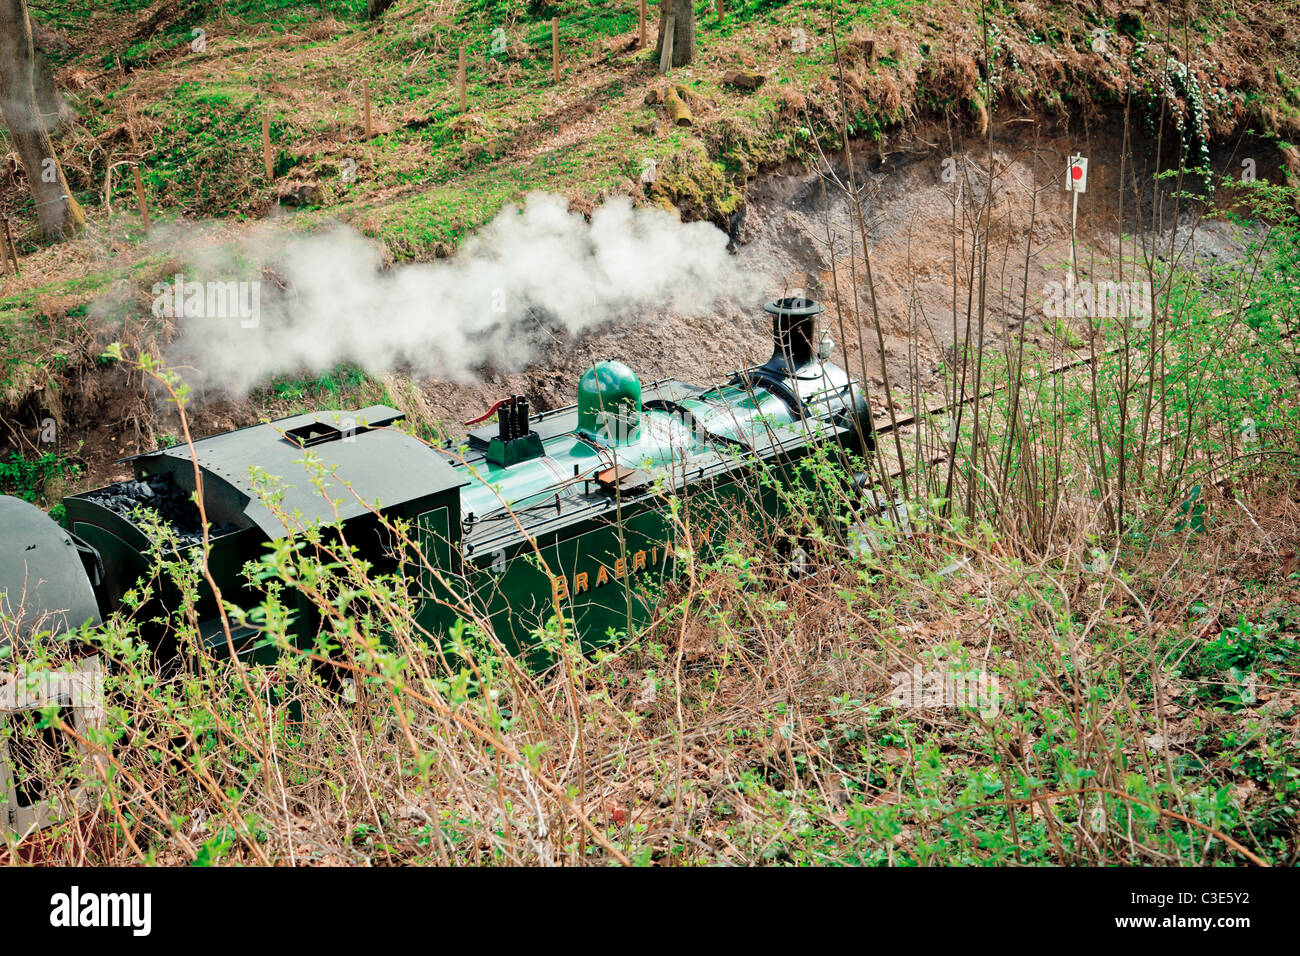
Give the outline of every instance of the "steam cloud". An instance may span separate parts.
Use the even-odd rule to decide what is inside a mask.
[[[471,381],[484,366],[518,369],[536,357],[544,326],[576,333],[600,323],[624,321],[669,311],[698,316],[712,310],[720,299],[757,296],[757,280],[742,273],[726,250],[727,236],[707,222],[683,224],[675,214],[658,208],[633,209],[629,200],[612,198],[585,220],[556,195],[533,194],[520,206],[508,207],[447,260],[385,268],[380,247],[349,228],[337,226],[324,233],[240,247],[191,264],[197,273],[177,283],[155,285],[155,310],[178,316],[179,333],[167,356],[193,385],[242,393],[278,374],[325,370],[349,361],[378,374],[398,367],[437,377]],[[267,280],[236,297],[236,281],[258,279],[268,265],[287,285],[283,291]],[[212,289],[230,288],[228,303],[239,302],[238,314],[212,307]]]

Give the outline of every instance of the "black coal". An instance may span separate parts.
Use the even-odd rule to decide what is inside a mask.
[[[137,508],[145,508],[153,511],[176,532],[179,548],[186,548],[202,541],[202,531],[200,513],[190,496],[190,492],[178,486],[170,474],[148,475],[142,479],[120,482],[86,493],[85,497],[130,520]],[[239,530],[237,525],[225,522],[210,523],[209,536],[215,538]]]

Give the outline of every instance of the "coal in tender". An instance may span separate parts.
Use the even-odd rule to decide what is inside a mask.
[[[86,493],[85,497],[130,520],[135,510],[142,507],[153,511],[175,530],[179,548],[187,548],[202,541],[202,530],[199,510],[190,497],[190,492],[177,485],[170,474],[147,475],[143,479],[120,482]],[[226,522],[216,522],[209,525],[209,537],[216,538],[239,530],[236,525]]]

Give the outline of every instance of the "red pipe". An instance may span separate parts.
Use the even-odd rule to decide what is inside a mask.
[[[489,407],[485,413],[478,417],[465,422],[466,426],[474,425],[484,421],[496,413],[502,406],[511,400],[507,397],[499,400]]]

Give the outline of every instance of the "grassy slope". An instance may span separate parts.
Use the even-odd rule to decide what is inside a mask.
[[[835,147],[840,129],[830,25],[840,41],[853,135],[872,135],[917,113],[954,107],[978,124],[985,109],[978,16],[965,5],[878,1],[862,4],[760,0],[729,5],[725,19],[699,14],[699,60],[672,77],[698,94],[696,130],[639,134],[632,124],[664,113],[643,103],[647,87],[663,87],[647,54],[631,48],[637,24],[632,3],[567,3],[561,17],[562,78],[551,83],[548,19],[560,6],[483,1],[447,5],[456,16],[439,16],[434,5],[406,0],[389,11],[377,27],[353,20],[309,20],[302,5],[238,3],[214,19],[204,3],[177,4],[150,39],[139,39],[138,13],[101,13],[65,24],[64,76],[89,85],[77,98],[86,126],[64,144],[64,161],[90,204],[101,203],[105,165],[116,159],[143,157],[151,202],[169,212],[201,217],[264,213],[272,199],[259,148],[261,112],[271,111],[277,176],[321,181],[333,213],[358,220],[405,255],[428,255],[439,242],[453,242],[529,189],[548,188],[590,203],[613,191],[638,193],[636,177],[646,156],[680,169],[654,196],[686,202],[688,215],[715,215],[727,209],[759,165],[788,157],[810,158],[812,137]],[[1196,49],[1184,57],[1177,31],[1163,43],[1161,24],[1117,22],[1069,5],[1004,4],[989,10],[994,99],[1075,109],[1131,89],[1181,89],[1159,54],[1164,50],[1199,67],[1207,133],[1222,135],[1253,121],[1300,139],[1300,91],[1281,36],[1262,36],[1272,17],[1255,24],[1224,15],[1214,3],[1194,22]],[[747,64],[767,74],[770,81],[753,95],[720,85],[723,71]],[[459,116],[455,87],[456,49],[466,45],[470,111]],[[372,88],[378,136],[365,143],[362,136],[362,83]],[[205,53],[187,47],[196,24],[206,31]],[[125,56],[106,52],[105,33],[128,43]],[[130,203],[131,185],[119,174],[114,200]],[[696,168],[700,145],[723,176]],[[355,183],[339,177],[347,158],[359,163]],[[22,215],[20,193],[10,188],[5,205]],[[792,29],[806,32],[806,50],[792,50]],[[1107,49],[1094,51],[1093,30],[1106,30]],[[875,57],[866,63],[860,44],[873,39]],[[118,61],[133,71],[117,76]]]
[[[503,0],[434,4],[403,0],[372,26],[355,0],[319,7],[289,2],[118,1],[87,12],[46,14],[62,43],[52,58],[83,119],[58,141],[62,162],[91,219],[95,241],[48,249],[20,234],[26,273],[0,296],[0,322],[16,346],[0,358],[0,391],[12,398],[41,383],[60,350],[30,319],[41,312],[53,323],[99,296],[123,274],[138,288],[167,271],[166,257],[143,252],[136,217],[128,163],[142,160],[146,192],[155,216],[237,221],[270,213],[278,184],[316,187],[301,225],[338,216],[385,242],[397,259],[442,255],[505,204],[539,188],[559,192],[584,209],[613,193],[677,205],[687,217],[721,220],[742,201],[746,181],[761,168],[788,158],[812,161],[817,147],[836,148],[845,123],[851,135],[872,137],[922,114],[948,115],[981,129],[993,103],[1080,115],[1133,94],[1188,111],[1188,145],[1252,125],[1300,141],[1300,83],[1294,42],[1290,0],[1255,9],[1248,22],[1217,1],[1195,6],[1189,35],[1156,22],[1099,15],[1091,4],[993,3],[988,12],[991,77],[982,77],[983,42],[976,9],[953,3],[749,0],[729,5],[721,23],[706,3],[699,8],[699,59],[670,79],[688,88],[698,122],[692,130],[669,126],[662,105],[646,104],[646,90],[665,88],[648,54],[635,48],[635,6],[584,0],[562,5]],[[0,191],[0,206],[21,224],[34,221],[21,179],[11,177]],[[721,85],[725,69],[752,66],[769,80],[753,94]],[[259,144],[262,111],[270,111],[276,182],[267,181]],[[469,112],[460,116],[455,91],[456,50],[466,45]],[[561,16],[562,78],[551,82],[549,17]],[[364,139],[364,84],[372,89],[376,136]],[[648,159],[656,160],[659,178],[646,190],[638,178]],[[1200,92],[1181,80],[1182,61],[1191,61]],[[194,29],[204,30],[205,51],[190,49]],[[806,48],[796,53],[795,30],[804,30]],[[655,120],[661,124],[648,134],[633,127]],[[840,89],[850,115],[840,116]],[[832,23],[841,57],[833,56]]]

